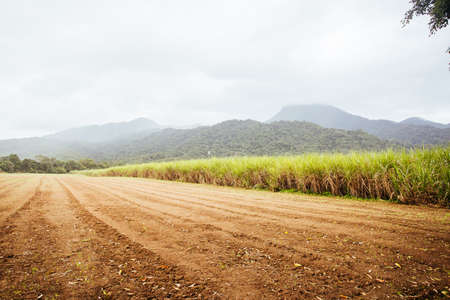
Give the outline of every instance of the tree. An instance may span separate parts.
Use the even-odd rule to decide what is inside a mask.
[[[429,25],[430,35],[434,34],[437,31],[447,26],[450,16],[450,0],[410,0],[412,7],[405,14],[405,16],[402,22],[404,26],[410,23],[414,16],[425,15],[430,16]]]
[[[76,161],[72,160],[65,162],[64,167],[68,172],[69,172],[73,170],[80,170],[84,169],[84,166],[80,163]]]
[[[98,164],[93,160],[91,159],[83,159],[78,162],[85,168],[88,169],[93,169],[98,168]]]
[[[21,161],[18,155],[14,154],[11,154],[5,158],[10,161],[14,166],[14,171],[19,172],[17,171],[21,171]]]
[[[0,169],[5,172],[11,173],[14,172],[14,164],[8,160],[4,160],[0,161]]]
[[[24,172],[31,173],[35,173],[39,168],[39,163],[33,160],[29,159],[24,159],[22,162],[22,171]]]

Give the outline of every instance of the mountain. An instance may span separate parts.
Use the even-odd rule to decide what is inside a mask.
[[[102,125],[94,125],[70,129],[42,137],[4,140],[0,141],[0,157],[14,153],[23,158],[33,158],[37,155],[43,155],[65,160],[72,159],[90,158],[99,161],[109,161],[117,163],[140,162],[159,160],[202,158],[212,155],[216,157],[250,155],[285,155],[309,152],[346,152],[354,150],[378,150],[403,145],[449,143],[450,129],[397,123],[385,120],[371,120],[347,113],[339,109],[329,106],[312,105],[285,108],[270,121],[263,123],[251,120],[230,120],[211,126],[203,126],[187,129],[164,128],[152,121],[144,118],[136,119],[128,122],[110,123]],[[306,121],[295,121],[295,119],[306,119]]]
[[[444,124],[431,121],[422,118],[416,117],[411,117],[400,122],[401,124],[412,125],[425,126],[429,126],[437,128],[450,128],[450,124]]]
[[[126,122],[109,123],[101,125],[95,125],[87,126],[65,130],[57,133],[40,137],[0,140],[0,156],[8,155],[12,153],[19,155],[22,158],[33,158],[37,155],[43,155],[60,159],[71,159],[90,158],[98,160],[104,159],[106,150],[115,149],[136,139],[142,138],[156,131],[160,130],[161,127],[153,121],[144,118],[140,118]]]
[[[45,138],[61,141],[70,142],[93,143],[103,143],[125,138],[127,139],[131,136],[138,136],[143,133],[146,134],[160,129],[161,127],[154,121],[144,118],[139,118],[128,122],[109,123],[101,125],[95,125],[87,126],[65,130],[54,134],[45,136]]]
[[[212,155],[217,157],[251,155],[275,155],[298,154],[308,152],[347,152],[353,150],[378,150],[396,146],[396,144],[385,141],[361,131],[350,131],[325,128],[308,122],[288,121],[281,121],[268,124],[250,120],[230,120],[211,126],[205,126],[189,130],[173,129],[165,129],[151,134],[144,138],[129,144],[107,158],[114,161],[140,162],[155,160],[202,158]]]
[[[369,120],[359,116],[348,113],[336,107],[325,105],[311,104],[313,105],[299,105],[283,107],[280,112],[279,112],[267,122],[282,121],[302,121],[311,122],[327,128],[334,128],[350,130],[360,129],[366,125]]]
[[[450,140],[450,128],[437,128],[428,124],[433,122],[424,120],[420,125],[416,118],[405,123],[399,123],[387,120],[372,120],[346,112],[336,107],[325,105],[300,105],[284,107],[281,111],[268,121],[269,123],[282,120],[289,121],[305,121],[314,123],[327,128],[332,128],[350,130],[362,130],[374,135],[382,139],[394,140],[408,145],[437,144],[447,144]]]

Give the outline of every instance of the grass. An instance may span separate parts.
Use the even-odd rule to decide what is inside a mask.
[[[150,178],[248,188],[265,189],[273,191],[286,191],[366,198],[373,198],[389,200],[400,203],[417,204],[432,204],[450,208],[449,194],[450,180],[450,146],[426,149],[405,150],[397,151],[389,150],[381,152],[358,152],[347,154],[307,154],[298,156],[260,157],[242,157],[220,158],[152,163],[113,167],[106,169],[80,171],[76,173],[94,176],[120,176]]]

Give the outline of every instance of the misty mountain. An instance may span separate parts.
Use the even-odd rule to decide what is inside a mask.
[[[374,120],[351,114],[333,106],[323,105],[298,105],[294,106],[289,106],[285,107],[267,122],[273,122],[282,120],[289,121],[302,121],[311,122],[327,128],[332,128],[350,130],[362,130],[383,139],[398,141],[408,145],[437,144],[447,144],[450,140],[450,128],[445,128],[446,125],[424,120],[419,121],[417,118],[408,119],[399,123],[387,120]],[[439,125],[445,126],[440,128]]]
[[[101,125],[95,125],[87,126],[65,130],[54,134],[45,136],[45,138],[61,141],[83,143],[105,143],[120,139],[128,139],[131,137],[138,137],[143,134],[144,135],[161,129],[160,125],[153,121],[145,118],[140,118],[125,122],[108,123]]]
[[[8,155],[12,153],[17,154],[22,158],[33,158],[37,155],[43,155],[60,159],[71,159],[90,158],[98,160],[103,160],[105,156],[104,152],[119,147],[136,139],[142,138],[162,128],[158,124],[151,120],[143,118],[139,118],[131,121],[125,122],[109,123],[101,125],[92,125],[69,129],[53,134],[40,137],[0,140],[0,156]]]
[[[425,126],[429,126],[437,128],[450,128],[450,124],[444,124],[427,120],[422,118],[416,117],[412,117],[399,122],[402,124],[412,125]]]
[[[292,122],[286,121],[274,122],[269,124],[251,120],[230,120],[211,126],[205,126],[189,130],[173,129],[166,129],[153,133],[145,138],[129,144],[120,151],[114,153],[108,159],[118,161],[122,160],[137,162],[156,160],[202,158],[212,155],[217,157],[251,155],[274,155],[297,154],[308,152],[347,152],[353,150],[378,150],[397,145],[385,141],[361,131],[352,131],[324,128],[315,124],[296,121]]]

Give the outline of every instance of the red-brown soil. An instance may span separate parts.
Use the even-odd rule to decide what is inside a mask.
[[[450,271],[450,211],[445,209],[288,194],[252,191],[229,188],[130,178],[95,178],[71,175],[1,175],[0,180],[0,299],[216,299],[405,299],[448,298]]]

